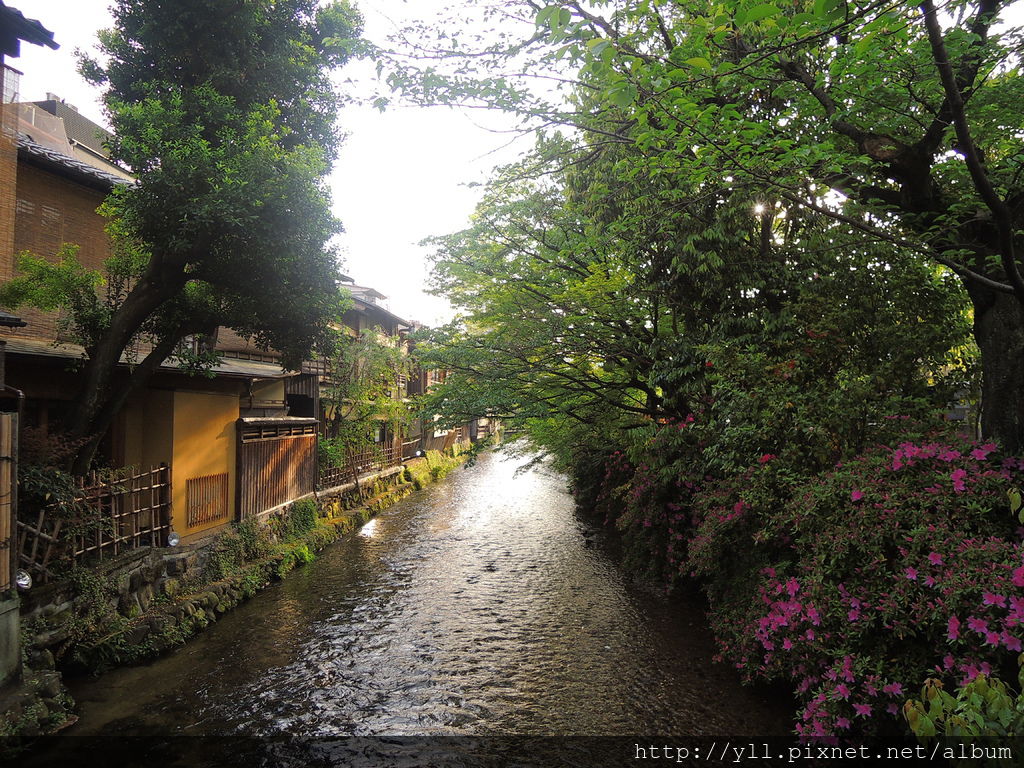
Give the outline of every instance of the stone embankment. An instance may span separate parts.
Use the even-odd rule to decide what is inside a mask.
[[[258,521],[246,521],[208,539],[175,548],[139,550],[94,568],[76,568],[65,580],[30,590],[22,608],[24,677],[21,684],[0,703],[0,754],[74,722],[73,702],[62,687],[61,674],[98,673],[116,666],[143,662],[180,645],[247,598],[315,557],[315,552],[360,527],[380,511],[441,477],[468,458],[468,453],[450,455],[432,451],[427,455],[360,481],[299,500]]]

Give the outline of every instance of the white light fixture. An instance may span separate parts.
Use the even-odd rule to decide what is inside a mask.
[[[167,541],[167,545],[170,547],[175,547],[179,545],[180,541],[180,537],[178,533],[172,531],[168,534]]]
[[[31,588],[33,584],[33,579],[30,573],[23,569],[18,569],[15,576],[15,584],[19,590],[25,591]]]

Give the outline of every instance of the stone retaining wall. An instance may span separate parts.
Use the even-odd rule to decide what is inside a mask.
[[[79,569],[66,581],[34,588],[25,595],[22,606],[22,646],[26,663],[23,683],[5,699],[0,698],[0,752],[73,722],[71,698],[63,691],[59,669],[69,673],[93,672],[148,660],[180,644],[273,581],[312,558],[313,553],[364,524],[377,513],[460,465],[466,456],[443,456],[438,453],[362,480],[358,490],[352,484],[316,496],[320,517],[311,531],[274,544],[273,552],[262,559],[246,563],[226,577],[212,582],[204,578],[224,533],[175,548],[140,550],[91,569]]]

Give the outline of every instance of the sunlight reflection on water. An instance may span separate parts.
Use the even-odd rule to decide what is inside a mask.
[[[785,708],[772,707],[740,687],[729,671],[710,665],[713,650],[701,617],[692,606],[666,604],[630,587],[603,544],[603,533],[577,517],[563,478],[541,465],[516,476],[520,461],[493,453],[384,512],[281,583],[233,611],[183,649],[148,666],[111,673],[100,682],[78,686],[82,721],[63,741],[125,740],[125,731],[201,734],[215,739],[230,733],[266,743],[347,736],[531,734],[630,735],[690,738],[712,733],[763,737],[786,726]]]

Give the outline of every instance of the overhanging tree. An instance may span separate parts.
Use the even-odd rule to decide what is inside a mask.
[[[1019,66],[1014,56],[1020,41],[1019,29],[994,30],[1005,2],[947,3],[939,11],[930,0],[915,7],[903,3],[819,1],[785,6],[761,2],[731,2],[719,7],[706,4],[606,3],[603,17],[576,3],[564,3],[556,34],[569,37],[567,55],[577,57],[590,82],[604,90],[606,103],[627,111],[620,137],[645,151],[647,171],[670,168],[710,180],[727,176],[737,184],[760,184],[768,201],[814,209],[843,223],[852,231],[927,255],[959,275],[974,308],[974,333],[983,359],[982,430],[1013,452],[1024,444],[1024,283],[1021,278],[1019,230],[1024,198]],[[827,188],[843,194],[846,202],[828,198]]]
[[[944,405],[950,390],[926,386],[958,362],[949,353],[964,342],[965,315],[952,280],[917,254],[865,239],[833,219],[811,210],[755,209],[761,190],[635,174],[644,157],[632,147],[616,145],[597,153],[558,142],[542,142],[540,153],[552,153],[559,169],[533,179],[528,169],[553,165],[536,158],[505,170],[487,193],[469,230],[435,240],[436,285],[465,315],[433,332],[420,351],[431,365],[452,371],[444,386],[431,394],[429,406],[454,422],[491,413],[528,428],[538,442],[561,454],[600,447],[658,423],[684,423],[695,413],[719,439],[714,448],[735,464],[802,442],[822,467],[863,448],[883,414],[919,414]]]
[[[79,336],[88,354],[70,427],[71,436],[82,443],[71,468],[78,473],[86,469],[120,405],[172,354],[189,357],[183,341],[228,326],[282,352],[284,363],[293,366],[320,341],[341,307],[336,256],[328,241],[341,227],[331,214],[325,179],[339,142],[335,124],[338,101],[328,75],[358,51],[361,17],[346,1],[319,7],[315,0],[186,0],[174,3],[121,0],[113,5],[114,28],[101,33],[102,62],[83,58],[82,72],[91,82],[105,87],[104,103],[114,132],[110,154],[135,172],[137,183],[116,189],[104,206],[122,267],[129,266],[121,292],[92,317]],[[120,360],[141,338],[150,349],[125,377],[116,375]],[[71,286],[81,299],[85,279]]]
[[[766,205],[818,211],[868,242],[890,243],[893,253],[920,253],[956,273],[973,307],[974,335],[982,354],[982,431],[1014,452],[1024,446],[1024,282],[1021,277],[1022,153],[1020,28],[1006,23],[1007,3],[996,0],[910,4],[816,0],[784,4],[755,0],[664,2],[660,0],[600,0],[596,2],[519,3],[519,16],[531,8],[537,25],[523,33],[520,45],[493,46],[463,56],[464,46],[421,45],[419,56],[431,59],[428,78],[392,76],[414,99],[500,106],[540,120],[542,124],[567,124],[583,129],[590,146],[628,145],[638,153],[622,170],[638,177],[679,179],[689,194],[727,182],[736,188],[758,188]],[[526,97],[518,86],[531,75],[573,82],[574,96],[561,103]],[[488,62],[491,77],[468,77],[464,61]],[[530,67],[520,63],[531,49],[537,57]],[[450,60],[448,80],[438,76]]]

